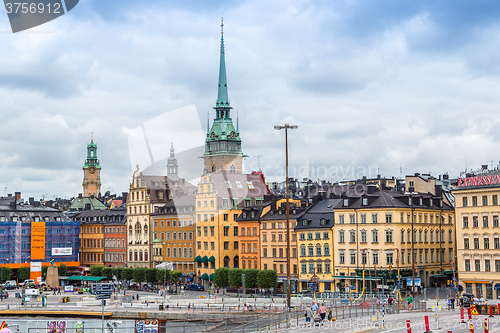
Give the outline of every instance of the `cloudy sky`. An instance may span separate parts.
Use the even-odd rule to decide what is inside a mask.
[[[284,133],[273,130],[274,124],[294,123],[300,127],[288,135],[292,176],[341,180],[366,175],[397,176],[414,172],[457,175],[467,168],[476,168],[483,164],[497,165],[500,158],[500,33],[500,1],[407,1],[305,0],[189,1],[83,0],[71,12],[49,23],[22,33],[12,34],[5,10],[0,13],[0,145],[0,195],[21,191],[24,197],[71,197],[81,192],[86,145],[93,131],[102,167],[103,191],[121,192],[127,190],[136,163],[143,168],[166,157],[172,140],[179,153],[202,145],[209,111],[212,120],[217,90],[220,34],[220,17],[224,16],[229,95],[235,120],[237,111],[248,172],[261,166],[269,180],[283,180]],[[138,128],[148,136],[150,146],[154,148],[154,161],[146,161],[135,139]],[[194,157],[188,167],[202,170],[202,163]]]

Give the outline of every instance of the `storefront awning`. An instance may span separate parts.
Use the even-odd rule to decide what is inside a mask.
[[[200,257],[199,255],[195,257],[194,262],[199,263],[201,263],[201,255]]]
[[[500,290],[500,285],[498,282],[496,285],[495,283],[494,289],[496,290]]]
[[[209,281],[214,281],[214,273],[213,273],[209,275]]]
[[[202,280],[208,280],[208,274],[206,273],[204,273],[201,277]]]
[[[208,257],[206,256],[204,256],[201,260],[202,263],[208,263]]]
[[[212,256],[207,260],[210,262],[215,263],[215,258],[216,257]]]
[[[464,280],[460,282],[464,283],[479,284],[491,284],[492,282],[492,281],[476,280],[473,281],[469,280]]]
[[[430,277],[437,278],[447,277],[446,275],[442,274],[433,274],[435,275],[431,275]]]
[[[454,274],[454,271],[452,270],[447,270],[442,273],[444,274]],[[456,270],[455,273],[457,273]]]

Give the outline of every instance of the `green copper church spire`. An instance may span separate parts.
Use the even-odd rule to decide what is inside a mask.
[[[216,118],[230,118],[230,112],[231,107],[229,102],[227,86],[226,68],[225,61],[225,56],[223,30],[224,25],[223,22],[223,18],[221,18],[221,38],[220,61],[219,73],[218,88],[218,95],[216,104],[215,109],[217,110],[216,114]]]

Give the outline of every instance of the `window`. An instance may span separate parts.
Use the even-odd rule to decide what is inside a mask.
[[[354,214],[350,214],[350,224],[354,224],[356,223],[355,219],[355,215]]]
[[[462,205],[463,207],[467,207],[468,205],[468,199],[467,197],[463,197],[462,200]]]
[[[483,206],[487,206],[488,204],[488,197],[486,196],[482,196],[482,204]]]
[[[326,244],[324,246],[323,252],[324,250],[324,255],[327,256],[331,255],[330,254],[330,251],[329,246],[330,245]]]
[[[366,214],[362,214],[361,217],[361,222],[362,224],[366,224]]]
[[[372,264],[377,265],[379,264],[379,258],[378,251],[374,251],[372,254]]]
[[[344,230],[339,230],[339,243],[345,243],[345,241]]]
[[[448,233],[449,234],[448,241],[450,243],[454,242],[453,241],[453,231],[450,229]]]
[[[376,230],[372,230],[372,243],[378,243],[378,231]]]
[[[225,184],[228,189],[231,189],[232,187],[231,183],[229,182],[231,181],[225,181]]]
[[[484,216],[483,217],[483,227],[488,227],[488,216],[486,215]]]
[[[389,230],[391,229],[387,230],[386,229],[385,236],[385,242],[388,243],[393,243],[393,230]]]
[[[473,227],[477,228],[478,226],[478,216],[473,216]]]
[[[203,227],[204,233],[204,237],[208,237],[208,227],[206,226]]]
[[[479,238],[474,238],[474,249],[479,249]]]
[[[500,272],[500,260],[495,260],[495,272]],[[470,267],[470,264],[469,265]]]
[[[493,218],[493,227],[499,227],[499,220],[498,216],[494,215]]]
[[[425,230],[424,233],[424,243],[428,243],[428,230]]]
[[[301,257],[305,257],[306,255],[306,249],[305,245],[302,245],[300,249],[300,255]]]
[[[307,264],[301,264],[301,273],[303,274],[307,274]]]
[[[234,250],[238,250],[238,241],[234,241],[233,248],[234,246]]]
[[[305,233],[300,233],[299,236],[299,240],[303,240],[301,241],[305,240]]]
[[[472,206],[477,206],[478,204],[477,198],[478,197],[474,196],[472,198]]]
[[[345,264],[345,252],[343,250],[339,250],[339,264]]]
[[[253,190],[254,190],[254,186],[251,181],[247,181],[248,189]]]
[[[497,195],[493,195],[492,198],[492,204],[494,205],[498,205],[498,197]]]
[[[386,214],[386,223],[392,223],[392,214]]]
[[[480,272],[481,270],[481,261],[479,260],[475,260],[475,270],[476,272]]]
[[[277,250],[278,249],[274,248],[272,250],[272,257],[275,258],[277,257]]]
[[[405,243],[405,231],[403,228],[401,231],[401,243]]]
[[[308,248],[308,256],[314,256],[314,249],[312,245],[309,245]]]
[[[224,221],[228,221],[229,219],[228,218],[229,214],[223,214],[223,219]]]
[[[316,240],[320,240],[321,238],[321,233],[320,232],[316,232],[315,234],[315,238]]]
[[[360,235],[361,239],[360,242],[363,243],[367,243],[367,234],[366,230],[362,230],[361,233],[361,237]]]
[[[329,238],[329,232],[323,232],[323,238],[324,240],[328,240]]]
[[[350,264],[352,265],[356,264],[356,253],[354,252],[350,252]]]
[[[339,224],[344,224],[344,215],[342,214],[343,215],[339,215]]]
[[[494,238],[494,249],[500,249],[500,238]]]
[[[377,214],[372,214],[372,223],[377,223],[378,222],[377,218]]]
[[[235,181],[236,185],[238,189],[243,189],[243,187],[240,181]]]
[[[283,258],[283,248],[279,248],[279,258]]]
[[[355,243],[356,241],[356,234],[354,230],[350,230],[349,233],[349,243]]]
[[[322,251],[322,248],[320,244],[317,244],[316,247],[316,256],[321,256],[322,254],[321,255]]]
[[[486,272],[490,272],[491,271],[491,267],[490,260],[485,260],[485,270]]]
[[[468,249],[470,248],[469,239],[470,238],[464,238],[464,249]]]
[[[233,236],[238,236],[238,228],[239,227],[235,226],[233,228]]]
[[[245,253],[246,248],[246,244],[244,243],[242,243],[241,248],[241,252],[244,253]]]
[[[394,254],[393,252],[386,252],[386,264],[388,265],[392,265],[394,262],[394,258],[393,260]]]
[[[362,205],[364,205],[364,206],[368,205],[368,198],[363,198],[362,201]]]
[[[267,248],[263,248],[263,257],[267,257]]]
[[[224,226],[223,235],[227,237],[228,235],[229,237],[229,226]]]
[[[484,238],[484,249],[488,249],[490,248],[489,239],[490,238]]]
[[[465,271],[469,271],[471,270],[470,263],[470,259],[465,259]]]
[[[320,218],[320,225],[324,225],[322,226],[326,225],[326,219],[322,218],[321,220]]]

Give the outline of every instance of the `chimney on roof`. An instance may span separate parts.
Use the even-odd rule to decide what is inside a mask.
[[[40,201],[34,201],[33,205],[35,206],[33,207],[40,207]]]
[[[91,198],[94,199],[96,197],[93,195],[91,195]]]
[[[483,171],[486,171],[488,169],[488,165],[486,164],[487,165],[482,165],[481,167]]]
[[[16,200],[17,201],[21,199],[21,192],[15,192],[15,196]]]
[[[122,201],[123,203],[127,203],[128,193],[126,192],[122,192]]]
[[[90,203],[86,203],[85,206],[84,210],[91,210],[91,204]]]
[[[34,197],[30,197],[29,199],[29,203],[30,205],[34,205]]]
[[[79,197],[80,199],[84,197],[83,196],[82,193],[79,193],[78,195],[78,199]]]
[[[415,173],[414,176],[416,177],[420,176],[420,173]]]
[[[16,201],[12,201],[11,203],[10,201],[10,208],[14,210],[18,207],[17,206]]]
[[[377,186],[373,184],[370,184],[366,186],[367,190],[368,195],[369,194],[373,194],[372,193],[376,192],[377,188]]]
[[[10,194],[7,194],[8,197],[12,197],[12,194],[8,193]]]

